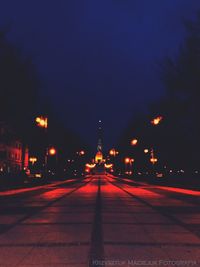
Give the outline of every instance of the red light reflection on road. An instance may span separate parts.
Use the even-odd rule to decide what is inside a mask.
[[[118,188],[111,184],[107,183],[103,185],[101,185],[101,191],[103,191],[103,193],[108,193],[113,195],[116,194],[120,194],[122,193],[121,189]]]
[[[80,188],[77,192],[81,194],[91,194],[95,193],[95,195],[98,189],[97,185],[91,182],[91,183],[88,184],[83,187]]]
[[[0,196],[9,196],[27,192],[39,190],[39,189],[50,188],[57,185],[66,184],[71,182],[74,180],[66,180],[68,181],[56,182],[50,185],[49,184],[47,185],[37,186],[30,188],[15,189],[11,189],[3,192],[0,192]]]
[[[43,195],[39,195],[42,196],[40,197],[46,200],[51,200],[61,197],[66,194],[70,191],[71,191],[70,187],[69,189],[65,189],[62,188],[58,189],[52,190],[42,194]]]
[[[168,187],[158,186],[155,188],[163,189],[165,190],[174,192],[179,193],[185,194],[187,195],[200,196],[200,192],[192,190],[180,188]]]

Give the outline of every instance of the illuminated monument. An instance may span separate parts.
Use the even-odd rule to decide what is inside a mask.
[[[101,164],[105,161],[103,159],[102,144],[102,127],[101,122],[102,124],[101,120],[99,120],[98,135],[98,139],[97,152],[95,158],[95,163],[100,165]]]
[[[113,165],[114,164],[107,164],[106,161],[103,156],[102,138],[102,122],[103,121],[99,120],[98,133],[98,137],[97,152],[94,159],[93,158],[92,163],[88,163],[87,162],[85,171],[88,173],[92,171],[93,173],[98,174],[104,174],[108,171],[112,169]]]

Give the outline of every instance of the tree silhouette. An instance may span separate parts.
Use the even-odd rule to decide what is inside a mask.
[[[162,103],[158,104],[160,110],[165,113],[169,124],[167,129],[165,129],[169,134],[172,133],[172,137],[171,144],[173,145],[175,153],[178,158],[185,158],[186,164],[198,166],[199,161],[198,157],[200,146],[200,142],[199,138],[200,132],[200,74],[200,12],[198,12],[196,21],[185,21],[184,23],[186,31],[186,37],[183,44],[180,48],[178,55],[175,59],[167,58],[163,61],[161,76],[167,89],[167,98]]]
[[[33,114],[35,110],[37,98],[37,91],[38,85],[37,74],[34,66],[31,60],[24,57],[16,47],[12,45],[7,41],[6,36],[7,32],[3,31],[0,31],[0,97],[1,101],[0,110],[0,121],[6,121],[15,125],[17,129],[23,128]]]

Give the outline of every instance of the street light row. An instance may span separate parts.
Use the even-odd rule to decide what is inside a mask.
[[[44,116],[40,116],[35,119],[35,121],[37,124],[37,126],[43,128],[47,130],[48,128],[48,118]],[[46,150],[45,157],[45,166],[47,162],[47,158],[50,154],[50,156],[54,156],[58,153],[57,152],[54,146],[49,148],[48,145]],[[151,124],[154,126],[156,126],[160,124],[163,119],[163,117],[161,116],[157,116],[151,120]],[[154,156],[154,152],[153,147],[150,152],[150,162],[154,165],[159,160]],[[132,165],[133,164],[135,160],[132,158],[126,157],[124,160],[125,165],[131,164],[129,165]],[[110,156],[112,156],[115,158],[119,153],[120,152],[113,148],[109,151]],[[131,140],[131,146],[137,146],[139,141],[137,141],[139,140],[135,138]],[[84,156],[86,151],[82,150],[75,153],[79,156]],[[30,157],[29,161],[33,164],[37,161],[37,158],[35,157]],[[145,155],[149,153],[149,149],[145,148],[144,151]]]
[[[47,134],[48,126],[48,117],[44,116],[39,116],[35,118],[35,120],[37,127],[43,128]],[[47,157],[50,156],[55,156],[57,155],[57,151],[55,147],[47,145],[45,155],[45,161],[44,159],[45,164],[44,165],[46,170],[47,161]],[[37,162],[38,159],[37,158],[32,156],[32,157],[29,158],[29,162],[33,165]],[[79,156],[83,156],[85,155],[85,151],[83,150],[81,150],[76,152],[76,154]]]
[[[157,163],[158,161],[154,154],[154,150],[152,147],[150,151],[147,147],[146,149],[145,147],[144,152],[146,154],[150,153],[150,161],[152,164],[153,165]],[[157,126],[162,122],[163,118],[162,116],[158,116],[154,118],[149,122],[154,126]],[[126,168],[126,170],[128,165],[132,166],[133,162],[134,164],[135,159],[127,157],[124,160],[124,161]],[[112,156],[114,157],[120,153],[115,149],[114,148],[109,151],[110,156]],[[135,146],[137,146],[139,142],[137,138],[135,138],[130,141],[130,145],[134,147]]]

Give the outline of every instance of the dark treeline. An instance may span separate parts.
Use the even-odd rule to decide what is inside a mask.
[[[119,147],[123,152],[124,155],[138,155],[140,164],[144,164],[143,156],[137,151],[146,147],[154,146],[161,167],[166,166],[170,168],[183,169],[198,170],[200,165],[200,159],[199,155],[200,147],[200,13],[198,13],[196,21],[185,21],[186,37],[176,58],[165,58],[160,66],[160,76],[166,88],[166,96],[158,102],[152,104],[149,110],[149,114],[139,117],[132,122],[122,137]],[[151,119],[158,115],[163,115],[163,120],[160,125],[153,127],[150,123]],[[138,148],[130,147],[130,139],[136,137],[139,141]]]
[[[79,149],[83,149],[85,148],[82,140],[72,132],[65,128],[65,127],[56,116],[49,103],[47,95],[41,99],[41,95],[40,91],[43,84],[38,73],[35,65],[30,57],[24,56],[20,49],[17,48],[7,40],[7,30],[0,30],[0,98],[1,102],[0,107],[0,122],[3,122],[9,125],[20,139],[30,148],[30,154],[42,157],[42,151],[44,148],[44,144],[52,145],[56,147],[58,151],[59,158],[62,162],[75,153]],[[40,115],[47,116],[49,122],[48,133],[44,135],[44,129],[38,128],[35,122],[35,118]]]

